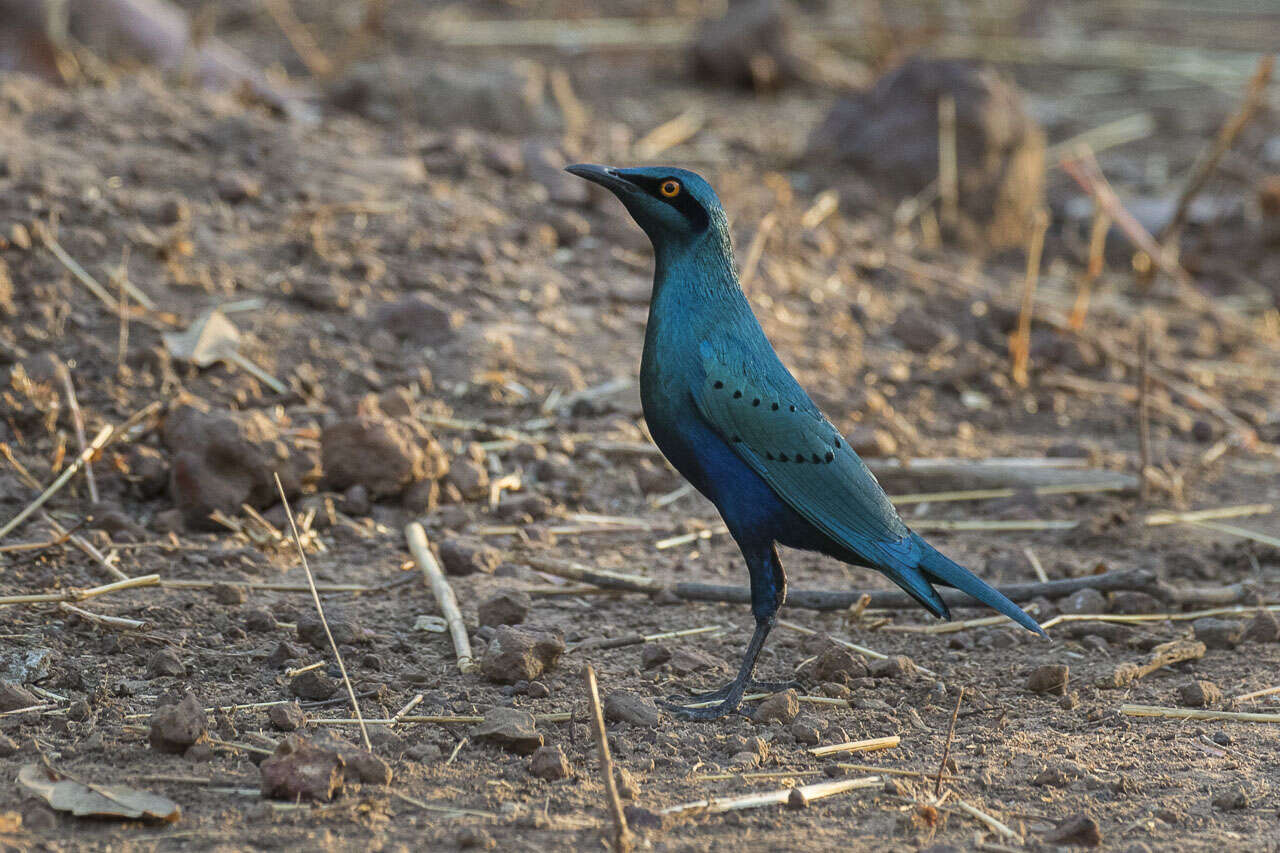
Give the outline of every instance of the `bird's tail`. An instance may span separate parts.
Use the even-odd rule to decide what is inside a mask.
[[[922,552],[916,567],[929,581],[957,589],[976,599],[1035,633],[1046,636],[1039,624],[1017,605],[996,589],[963,567],[939,552],[921,538],[916,536]]]

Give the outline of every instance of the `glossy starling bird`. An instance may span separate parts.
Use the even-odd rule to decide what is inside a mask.
[[[943,555],[907,527],[870,471],[779,359],[750,308],[735,271],[726,217],[714,190],[699,175],[667,166],[619,169],[579,163],[566,171],[603,186],[617,196],[653,243],[655,274],[640,371],[640,389],[644,414],[654,441],[673,466],[716,506],[745,558],[750,574],[754,630],[737,677],[722,689],[690,699],[720,703],[700,710],[668,704],[683,719],[714,719],[736,711],[746,689],[776,690],[786,686],[753,681],[755,662],[785,597],[786,581],[775,543],[821,553],[882,572],[938,618],[949,618],[948,608],[932,584],[955,587],[1039,634],[1037,623],[995,588]]]

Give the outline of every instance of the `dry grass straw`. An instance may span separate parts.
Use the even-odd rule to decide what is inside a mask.
[[[814,801],[849,791],[874,787],[881,784],[882,780],[876,776],[865,777],[825,782],[723,799],[711,797],[665,808],[659,813],[670,815],[681,815],[691,813],[712,814],[786,803],[803,806]]]
[[[598,751],[606,796],[606,806],[612,820],[614,829],[611,846],[615,853],[626,853],[632,848],[632,838],[617,788],[594,668],[589,663],[583,668],[590,713],[590,722]]]
[[[1280,713],[1259,713],[1180,708],[1135,704],[1123,704],[1118,711],[1123,715],[1128,716],[1191,720],[1252,722],[1280,724]]]
[[[404,529],[409,548],[436,600],[447,623],[455,651],[458,670],[465,674],[477,669],[466,628],[452,588],[431,551],[424,528],[417,522],[412,522]]]
[[[320,621],[335,657],[346,690],[361,731],[362,738],[366,749],[372,752],[372,747],[355,692],[352,685],[336,642],[333,637],[322,606],[289,502],[278,473],[272,472],[286,514],[289,519],[294,542],[307,579],[313,601],[316,607]]]

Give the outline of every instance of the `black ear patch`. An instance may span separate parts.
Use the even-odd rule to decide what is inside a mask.
[[[681,213],[689,223],[692,230],[699,232],[706,229],[710,223],[710,217],[704,208],[689,192],[682,182],[673,177],[655,178],[644,176],[622,174],[623,178],[639,187],[655,198],[670,205]],[[672,199],[661,194],[660,187],[669,181],[675,181],[680,184],[681,189]]]

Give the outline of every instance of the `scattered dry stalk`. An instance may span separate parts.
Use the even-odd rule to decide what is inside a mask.
[[[293,539],[306,576],[312,597],[320,620],[336,660],[354,712],[360,728],[365,748],[372,753],[372,747],[355,692],[352,685],[339,650],[330,630],[314,581],[293,514],[278,473],[272,472],[286,516],[289,518]]]
[[[632,840],[614,776],[614,770],[607,737],[594,668],[588,663],[584,669],[584,674],[590,711],[590,721],[599,754],[606,796],[606,806],[611,816],[614,828],[612,847],[615,853],[626,853],[632,848]]]
[[[418,564],[447,623],[456,654],[458,670],[464,674],[474,671],[476,667],[466,628],[452,588],[431,551],[424,528],[418,522],[412,522],[404,529],[410,551]]]

